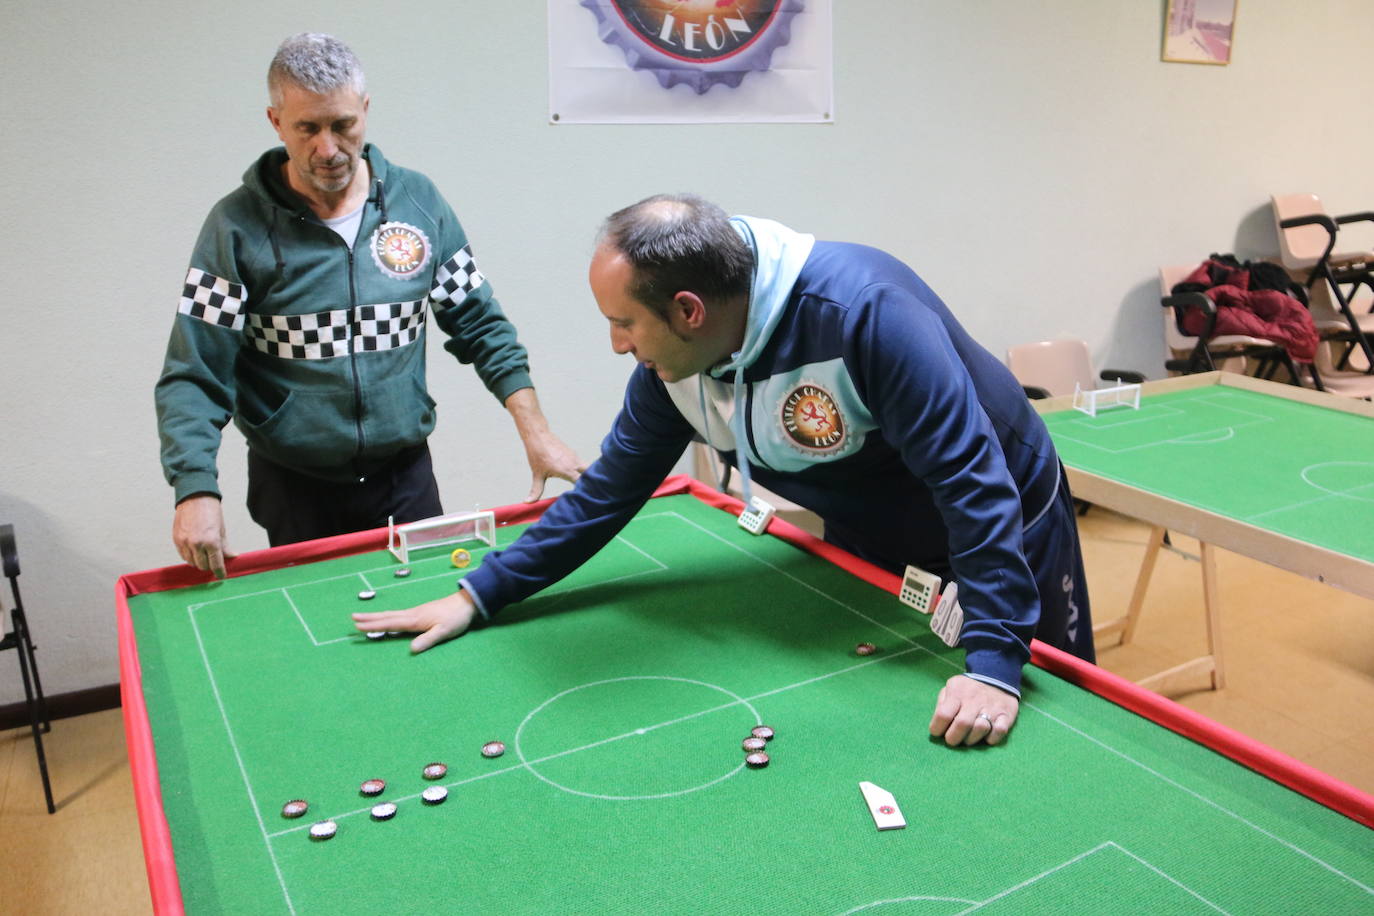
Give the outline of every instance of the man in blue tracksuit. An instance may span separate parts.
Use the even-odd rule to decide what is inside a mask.
[[[600,458],[539,522],[506,550],[489,555],[456,594],[407,611],[354,615],[361,630],[424,630],[411,644],[415,652],[452,637],[567,575],[603,547],[646,501],[695,436],[703,439],[751,480],[819,514],[828,540],[896,573],[910,563],[957,581],[965,618],[959,642],[966,652],[966,672],[950,679],[938,698],[930,730],[951,744],[1000,743],[1016,720],[1021,676],[1032,636],[1091,661],[1093,657],[1089,611],[1072,500],[1049,435],[1008,370],[965,332],[939,298],[905,265],[883,252],[859,245],[821,242],[769,220],[727,216],[712,204],[692,196],[659,196],[621,210],[608,219],[589,272],[592,291],[611,328],[612,348],[640,361]]]

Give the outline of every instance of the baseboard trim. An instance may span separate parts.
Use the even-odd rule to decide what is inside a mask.
[[[118,683],[45,697],[49,716],[53,720],[116,708],[121,705],[120,688]],[[21,702],[0,706],[0,730],[6,730],[30,725],[27,703]]]

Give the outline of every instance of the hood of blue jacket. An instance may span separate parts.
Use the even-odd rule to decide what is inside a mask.
[[[726,361],[711,368],[708,372],[712,377],[720,377],[730,371],[746,368],[755,361],[769,340],[781,317],[794,285],[815,243],[814,235],[796,232],[776,221],[746,216],[734,216],[729,219],[732,225],[754,252],[755,266],[749,302],[745,338],[740,349]]]

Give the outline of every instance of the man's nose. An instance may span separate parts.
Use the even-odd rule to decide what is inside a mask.
[[[326,162],[335,158],[339,150],[339,146],[336,136],[330,131],[323,131],[318,134],[315,145],[315,158]]]

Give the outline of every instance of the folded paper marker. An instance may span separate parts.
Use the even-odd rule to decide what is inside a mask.
[[[878,830],[900,829],[906,827],[906,822],[892,794],[870,782],[862,781],[859,786]]]

